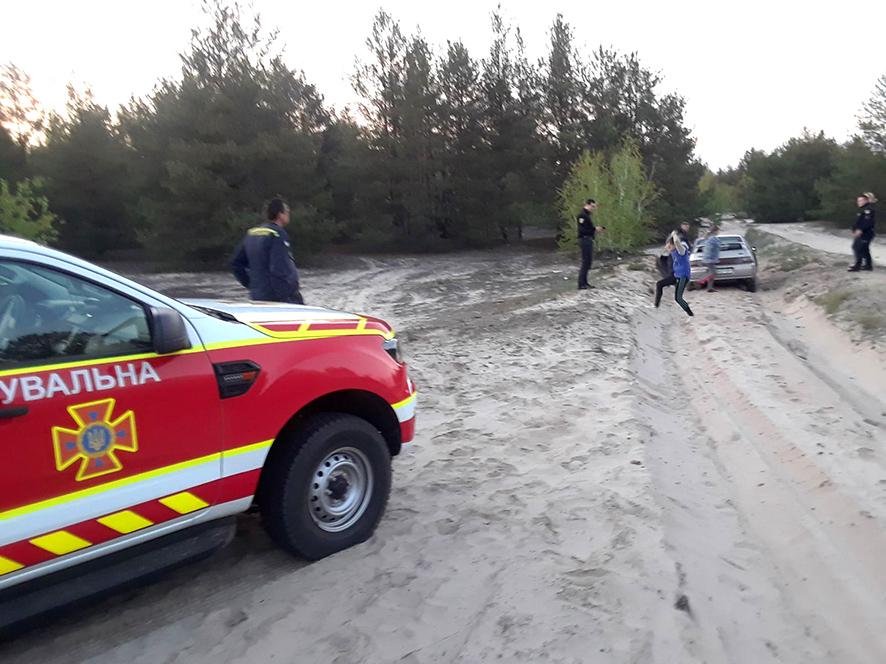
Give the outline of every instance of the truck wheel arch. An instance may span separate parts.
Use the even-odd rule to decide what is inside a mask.
[[[392,458],[400,453],[402,442],[400,424],[395,412],[389,403],[375,393],[363,390],[341,390],[324,395],[307,404],[289,419],[275,438],[264,464],[256,494],[257,501],[260,509],[263,481],[266,474],[264,469],[272,466],[279,455],[295,439],[294,435],[302,424],[319,413],[342,413],[354,415],[369,422],[380,432],[386,443]]]

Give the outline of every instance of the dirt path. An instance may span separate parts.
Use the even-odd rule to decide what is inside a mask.
[[[886,644],[880,625],[886,594],[886,568],[882,561],[886,546],[886,461],[882,423],[867,419],[844,395],[858,388],[828,366],[850,361],[833,348],[811,348],[785,331],[793,326],[773,311],[776,300],[725,289],[718,293],[696,295],[703,318],[690,325],[670,325],[661,331],[658,319],[641,323],[638,375],[648,391],[638,403],[655,433],[650,444],[650,466],[666,509],[667,538],[685,576],[685,586],[704,638],[705,660],[735,662],[886,661]],[[681,405],[664,411],[657,394],[669,388]],[[884,413],[886,405],[868,393],[866,404]],[[812,355],[820,363],[813,369],[808,365]]]
[[[847,265],[853,261],[852,248],[852,238],[848,230],[842,235],[838,235],[831,231],[810,223],[785,223],[783,224],[755,224],[754,228],[773,234],[793,242],[801,244],[819,251],[847,256]],[[875,264],[886,265],[886,241],[875,239],[871,246],[871,253]]]
[[[735,289],[689,295],[699,316],[689,321],[671,300],[652,310],[646,274],[595,270],[598,289],[577,293],[574,265],[558,256],[524,253],[366,260],[359,269],[305,271],[308,301],[384,316],[397,327],[420,390],[419,437],[394,463],[394,486],[388,512],[373,540],[313,565],[294,560],[272,547],[254,516],[243,517],[234,544],[208,561],[71,615],[0,649],[3,664],[92,662],[105,663],[387,662],[716,663],[886,662],[886,640],[879,626],[886,597],[886,462],[884,452],[881,355],[847,355],[823,318],[786,307],[779,292],[751,294]],[[240,294],[230,279],[220,275],[167,275],[149,278],[159,286],[181,294]]]

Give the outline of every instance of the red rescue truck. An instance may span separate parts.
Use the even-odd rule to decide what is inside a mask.
[[[256,507],[269,534],[283,548],[309,559],[317,559],[368,539],[382,517],[391,485],[391,460],[414,435],[415,393],[392,329],[379,319],[304,306],[172,299],[114,273],[65,254],[25,241],[0,235],[0,539],[0,630],[20,625],[50,610],[206,554],[230,541],[235,515]]]

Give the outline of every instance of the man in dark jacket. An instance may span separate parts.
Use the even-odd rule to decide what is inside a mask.
[[[595,225],[592,216],[597,207],[596,200],[588,198],[577,218],[578,226],[578,240],[581,252],[581,264],[578,281],[578,289],[583,290],[589,288],[588,273],[592,265],[595,233],[605,229]]]
[[[857,272],[863,270],[872,271],[872,257],[870,251],[870,246],[875,234],[875,212],[873,206],[876,201],[875,195],[867,191],[856,199],[859,210],[853,229],[853,251],[855,255],[855,264],[849,268],[849,272]]]
[[[242,285],[250,291],[252,300],[283,302],[298,304],[304,304],[299,288],[299,274],[291,253],[289,238],[285,230],[290,220],[290,212],[288,204],[280,198],[274,198],[268,203],[267,214],[268,221],[249,230],[232,258],[230,265],[233,274]]]

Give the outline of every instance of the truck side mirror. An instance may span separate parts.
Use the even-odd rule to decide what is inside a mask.
[[[189,349],[191,345],[186,324],[183,317],[176,311],[170,308],[162,307],[151,307],[152,334],[154,350],[157,354],[163,355]]]

